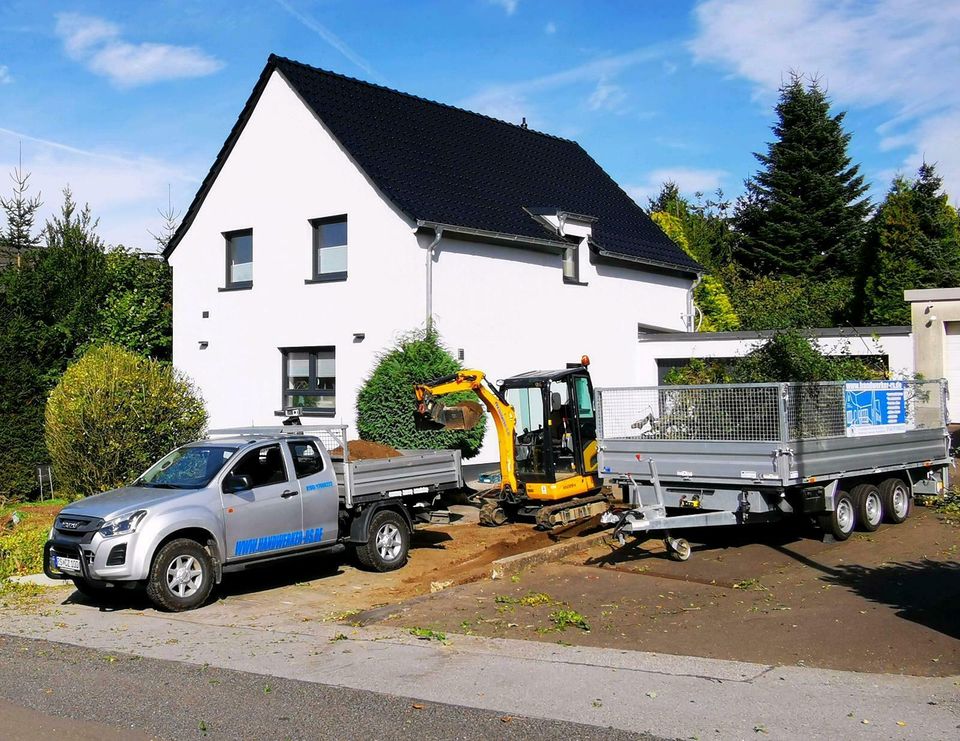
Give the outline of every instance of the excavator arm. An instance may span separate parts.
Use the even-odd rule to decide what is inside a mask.
[[[471,407],[469,403],[444,405],[440,398],[452,393],[468,391],[473,392],[491,415],[497,431],[501,476],[501,487],[516,493],[519,489],[515,468],[516,444],[515,432],[516,424],[516,415],[514,410],[486,378],[482,370],[464,369],[450,376],[429,383],[415,385],[415,394],[418,402],[417,414],[420,419],[431,422],[444,429],[469,429],[476,425],[481,415],[480,411]]]

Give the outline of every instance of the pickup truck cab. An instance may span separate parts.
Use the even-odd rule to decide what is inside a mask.
[[[344,428],[252,428],[251,429],[191,443],[170,452],[129,486],[72,503],[59,513],[44,550],[44,571],[51,578],[71,579],[82,592],[95,593],[107,588],[145,586],[148,597],[161,609],[180,611],[203,605],[224,572],[240,570],[254,564],[345,544],[353,547],[362,566],[384,572],[406,564],[414,522],[437,521],[440,492],[462,486],[459,451],[410,451],[402,456],[383,460],[350,462]],[[341,442],[344,458],[333,460],[322,438],[331,436]],[[368,467],[375,474],[363,477]]]

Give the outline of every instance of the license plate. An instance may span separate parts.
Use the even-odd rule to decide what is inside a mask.
[[[54,562],[57,568],[64,571],[69,571],[80,572],[80,564],[79,559],[60,556],[55,556]]]

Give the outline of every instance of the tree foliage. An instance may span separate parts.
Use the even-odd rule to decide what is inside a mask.
[[[672,385],[687,385],[716,383],[812,382],[875,379],[886,378],[886,369],[868,357],[858,357],[849,353],[849,347],[837,355],[826,355],[815,340],[807,337],[799,330],[785,330],[760,343],[746,355],[729,363],[708,359],[692,359],[687,365],[671,369],[664,381]]]
[[[471,458],[480,451],[486,427],[486,417],[473,429],[462,431],[421,431],[416,429],[414,415],[415,405],[414,386],[456,373],[462,367],[441,343],[437,332],[421,330],[409,333],[380,355],[374,368],[358,393],[357,402],[357,427],[361,438],[400,449],[423,448],[459,449],[464,458]],[[475,395],[469,393],[448,395],[444,401],[476,400]]]
[[[923,164],[913,181],[897,175],[871,224],[864,254],[862,273],[862,291],[865,321],[885,325],[911,324],[910,310],[904,299],[904,291],[910,289],[947,287],[960,285],[960,222],[956,211],[948,204],[948,197],[942,190],[942,181],[931,164]]]
[[[45,408],[45,436],[57,479],[65,492],[73,496],[88,496],[129,483],[152,463],[171,449],[202,436],[207,420],[202,400],[190,382],[168,364],[144,358],[122,348],[107,345],[89,349],[80,360],[70,366],[50,395]]]
[[[793,74],[781,88],[774,127],[775,141],[768,143],[767,153],[754,153],[762,168],[746,182],[746,195],[738,201],[734,222],[738,235],[733,254],[738,264],[750,273],[762,275],[823,276],[825,272],[836,274],[851,273],[856,267],[871,204],[864,197],[867,187],[857,165],[853,164],[847,150],[851,135],[843,129],[844,112],[831,116],[829,99],[815,78],[806,85],[800,75]]]
[[[851,277],[800,277],[787,275],[750,277],[735,274],[727,277],[732,303],[743,328],[747,330],[767,330],[804,329],[833,327],[844,324],[849,311],[855,283]]]
[[[17,256],[39,244],[39,238],[34,232],[36,213],[42,205],[40,195],[32,196],[28,195],[30,173],[24,171],[19,165],[10,174],[13,185],[12,195],[5,198],[0,195],[0,207],[4,211],[6,219],[6,227],[0,235],[0,266],[15,260]]]

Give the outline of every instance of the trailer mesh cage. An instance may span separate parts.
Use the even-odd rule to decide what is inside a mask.
[[[597,388],[598,436],[603,438],[670,440],[784,442],[816,438],[845,437],[861,423],[869,423],[872,418],[882,419],[886,425],[875,427],[877,432],[943,428],[946,417],[946,389],[944,380],[930,381],[782,383]],[[862,409],[850,403],[858,394],[865,395]],[[882,395],[870,390],[885,385]],[[877,408],[888,404],[896,406],[890,410]],[[887,424],[891,418],[900,424]],[[857,391],[861,384],[867,391]]]

